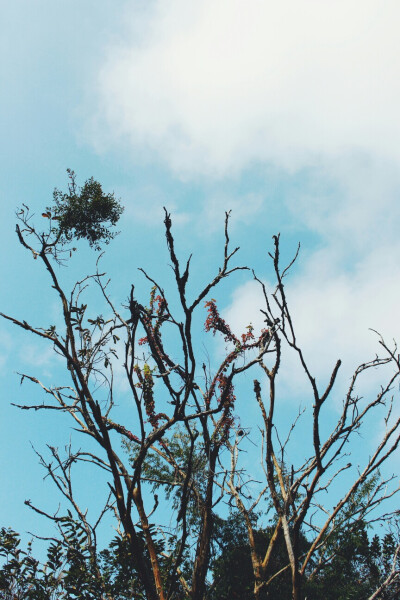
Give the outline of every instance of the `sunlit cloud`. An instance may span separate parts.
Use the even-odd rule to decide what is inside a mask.
[[[400,340],[400,326],[396,319],[400,295],[400,266],[397,258],[400,254],[400,244],[392,249],[392,255],[388,255],[385,248],[370,254],[354,268],[346,272],[331,248],[326,248],[314,254],[302,268],[300,263],[286,281],[286,291],[294,322],[298,343],[302,348],[310,369],[322,389],[328,383],[331,372],[337,360],[342,360],[339,390],[343,391],[348,384],[353,371],[358,365],[374,358],[376,354],[384,355],[384,351],[379,342],[381,334],[388,345],[393,347],[393,338]],[[235,331],[240,332],[251,321],[258,331],[264,325],[263,316],[259,309],[265,308],[260,288],[252,281],[236,289],[224,315]],[[298,399],[309,387],[295,352],[284,351],[285,362],[281,372],[285,393]],[[376,376],[368,379],[369,383],[375,383],[382,375],[374,370]],[[271,294],[274,290],[273,284],[265,283]]]
[[[0,331],[0,374],[6,373],[7,368],[8,364],[9,358],[15,347],[15,344],[11,335],[9,332],[2,328]]]
[[[98,110],[92,132],[97,145],[125,139],[136,157],[148,151],[151,156],[157,155],[176,173],[183,176],[228,174],[244,168],[255,161],[267,161],[291,170],[333,158],[343,152],[361,152],[400,162],[400,127],[397,119],[400,96],[398,20],[400,16],[400,7],[397,1],[362,0],[340,0],[330,3],[313,0],[300,3],[295,0],[279,2],[207,0],[198,4],[173,0],[167,4],[160,2],[149,3],[147,10],[138,11],[138,3],[134,2],[124,17],[131,25],[122,41],[110,47],[98,81]]]
[[[173,0],[167,4],[155,0],[138,14],[135,3],[127,12],[128,32],[120,42],[110,47],[97,81],[97,112],[91,122],[91,140],[101,149],[121,142],[134,159],[161,160],[175,176],[187,179],[200,177],[207,181],[236,176],[255,165],[280,170],[286,181],[303,170],[310,172],[306,179],[282,198],[291,217],[285,227],[297,226],[317,235],[318,251],[303,254],[287,286],[305,350],[321,379],[327,376],[338,356],[353,369],[355,361],[369,359],[377,349],[377,340],[368,328],[378,329],[385,337],[400,335],[395,317],[400,300],[400,279],[398,231],[400,216],[399,192],[400,130],[398,115],[400,96],[398,21],[400,17],[399,2],[370,0],[340,0],[332,2],[286,0],[279,2],[208,0],[196,4]],[[207,223],[216,223],[223,211],[232,208],[235,220],[249,226],[266,205],[265,198],[251,190],[210,194],[201,207]],[[237,290],[226,313],[242,330],[249,320],[259,320],[255,288],[250,284]]]

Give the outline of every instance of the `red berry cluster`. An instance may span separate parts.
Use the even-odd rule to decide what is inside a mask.
[[[159,294],[156,296],[156,290],[157,290],[156,286],[151,287],[150,300],[149,313],[156,313],[158,319],[162,317],[166,311],[167,305],[165,298]],[[155,306],[156,303],[156,308]]]
[[[232,382],[221,372],[216,379],[217,384],[220,391],[220,395],[218,400],[219,404],[223,399],[224,406],[232,408],[237,397],[234,394],[234,388]]]
[[[107,429],[114,429],[127,437],[132,441],[134,441],[140,443],[140,439],[130,431],[120,424],[114,423],[108,419],[106,418],[108,417],[103,416],[102,419],[105,424],[108,425]]]
[[[140,441],[138,437],[128,430],[125,429],[125,433],[130,440],[133,441],[140,442]]]
[[[242,345],[243,345],[247,344],[250,340],[254,340],[254,335],[253,333],[254,329],[252,325],[248,325],[247,328],[247,332],[241,335]]]
[[[145,407],[146,413],[149,417],[149,421],[153,424],[152,420],[155,418],[155,407],[153,391],[154,383],[150,367],[145,363],[143,372],[144,376],[142,382],[143,396]]]
[[[214,336],[217,330],[224,335],[225,341],[229,341],[236,344],[240,342],[234,335],[231,330],[229,326],[225,321],[220,315],[217,308],[215,299],[211,299],[205,303],[208,313],[205,323],[205,331],[207,332],[212,331]]]
[[[222,426],[221,441],[221,442],[226,441],[228,438],[230,430],[232,427],[234,423],[234,419],[230,412],[225,416],[224,417]]]
[[[247,331],[238,338],[233,334],[229,326],[220,315],[214,298],[204,303],[208,313],[205,324],[205,331],[212,331],[214,336],[217,331],[223,334],[225,341],[233,343],[236,347],[225,358],[212,381],[205,400],[208,409],[217,386],[219,391],[218,403],[223,405],[223,414],[221,424],[222,429],[221,433],[220,442],[227,438],[234,421],[232,411],[236,398],[233,385],[230,379],[226,375],[229,365],[242,354],[246,351],[252,349],[259,347],[269,334],[268,330],[263,329],[259,338],[256,340],[253,332],[254,328],[251,324],[247,326]]]

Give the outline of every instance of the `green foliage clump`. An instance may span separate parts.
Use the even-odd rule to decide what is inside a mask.
[[[92,177],[86,181],[82,187],[78,188],[75,174],[71,169],[67,169],[70,180],[67,194],[56,188],[53,193],[54,205],[48,208],[44,216],[52,217],[53,220],[58,221],[57,231],[60,236],[61,243],[66,243],[74,239],[86,239],[92,247],[99,251],[101,242],[107,243],[116,236],[116,232],[110,231],[110,228],[116,225],[124,209],[113,193],[104,193],[101,184]]]
[[[144,592],[135,571],[126,538],[117,536],[112,540],[108,548],[98,553],[86,534],[82,526],[71,518],[66,517],[61,520],[65,541],[54,540],[49,545],[45,562],[41,562],[32,557],[32,543],[29,542],[27,551],[20,549],[20,536],[12,530],[4,528],[0,529],[0,600],[98,600],[103,597],[112,600],[145,600]]]
[[[0,600],[98,600],[103,597],[112,600],[146,600],[146,593],[137,573],[133,556],[126,535],[117,535],[104,550],[98,551],[86,534],[83,526],[70,516],[62,518],[60,523],[64,534],[63,540],[52,540],[47,550],[47,556],[43,564],[33,557],[31,542],[26,550],[20,549],[20,536],[11,529],[0,528]],[[336,541],[341,544],[339,552],[319,570],[315,561],[310,567],[316,576],[305,582],[302,597],[313,600],[364,600],[377,589],[391,569],[397,545],[391,533],[380,538],[376,534],[369,540],[365,523],[361,522],[342,530]],[[215,515],[211,569],[212,575],[208,584],[207,599],[212,600],[254,600],[254,577],[245,525],[237,512],[233,510],[225,520]],[[266,581],[275,573],[282,571],[263,590],[261,598],[268,599],[292,600],[291,577],[282,534],[276,542],[273,563],[265,574]],[[155,537],[157,554],[160,558],[161,575],[165,585],[174,557],[167,552],[169,546],[176,547],[177,539],[174,535],[157,535],[154,526],[149,525]],[[263,529],[255,529],[256,551],[263,556],[275,527],[269,526]],[[398,597],[399,583],[395,581],[378,596],[382,600],[392,600]],[[171,598],[179,600],[187,596],[177,580]],[[186,556],[181,566],[184,577],[188,578],[190,571],[190,557]],[[306,552],[310,546],[308,540],[301,534],[300,553]],[[144,532],[138,529],[138,537],[144,542]]]
[[[210,600],[254,600],[254,575],[246,526],[240,513],[236,511],[232,511],[227,519],[216,518],[214,540],[216,551],[212,561],[213,583],[209,596]],[[291,600],[292,594],[291,573],[289,568],[282,530],[278,536],[271,562],[265,574],[265,582],[276,573],[283,571],[262,589],[261,597],[266,600],[272,599]],[[253,515],[254,538],[256,551],[260,556],[264,556],[275,529],[273,525],[262,528],[256,528],[256,516]],[[310,545],[302,534],[300,540],[300,552],[306,552]]]
[[[396,544],[392,534],[386,534],[382,539],[375,535],[370,540],[367,531],[367,525],[362,521],[347,527],[340,531],[335,541],[337,545],[336,553],[333,559],[325,565],[312,581],[308,582],[306,586],[308,600],[318,600],[322,597],[327,600],[365,600],[377,589],[390,571],[395,554]],[[378,596],[382,600],[389,600],[398,597],[399,591],[399,582],[395,580]]]

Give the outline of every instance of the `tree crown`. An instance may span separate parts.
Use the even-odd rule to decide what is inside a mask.
[[[61,243],[66,243],[74,239],[86,239],[95,250],[101,250],[101,242],[107,244],[118,234],[110,229],[115,226],[122,214],[124,208],[115,197],[114,193],[104,193],[101,184],[92,177],[86,181],[82,187],[77,186],[75,173],[71,169],[67,169],[70,181],[67,194],[56,188],[53,193],[53,204],[43,215],[58,222],[56,229]]]

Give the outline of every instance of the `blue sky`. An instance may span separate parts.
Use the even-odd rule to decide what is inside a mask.
[[[178,246],[183,255],[194,252],[194,286],[202,284],[216,269],[221,248],[224,211],[232,209],[232,243],[241,246],[240,262],[251,265],[267,282],[272,277],[267,257],[273,233],[281,232],[284,255],[289,256],[300,240],[303,252],[288,285],[301,339],[317,376],[323,381],[338,356],[344,358],[343,386],[355,364],[371,357],[378,345],[368,328],[379,330],[386,338],[399,337],[398,307],[400,302],[400,175],[400,144],[399,3],[391,0],[283,1],[236,0],[168,1],[63,2],[16,0],[1,7],[0,116],[1,287],[0,310],[40,325],[56,315],[56,300],[47,288],[45,275],[19,246],[14,232],[14,209],[23,202],[39,213],[50,201],[53,187],[66,188],[66,167],[74,168],[81,183],[92,175],[120,197],[125,207],[120,236],[111,244],[104,262],[113,279],[113,293],[122,303],[132,282],[140,281],[136,268],[143,265],[167,286],[168,272],[162,222],[163,205],[172,212]],[[53,444],[67,441],[54,417],[19,412],[8,404],[28,399],[29,389],[19,387],[15,372],[24,370],[52,380],[59,371],[48,349],[4,323],[0,323],[0,375],[2,383],[0,458],[3,484],[0,494],[1,521],[21,531],[34,528],[36,521],[23,504],[25,498],[41,500],[48,493],[29,442],[41,449],[51,435]],[[234,329],[259,321],[257,289],[242,275],[225,286],[220,302]],[[287,401],[294,406],[303,392],[301,376],[289,362],[290,376],[282,383]],[[71,280],[92,268],[94,257],[84,247],[64,279]]]

